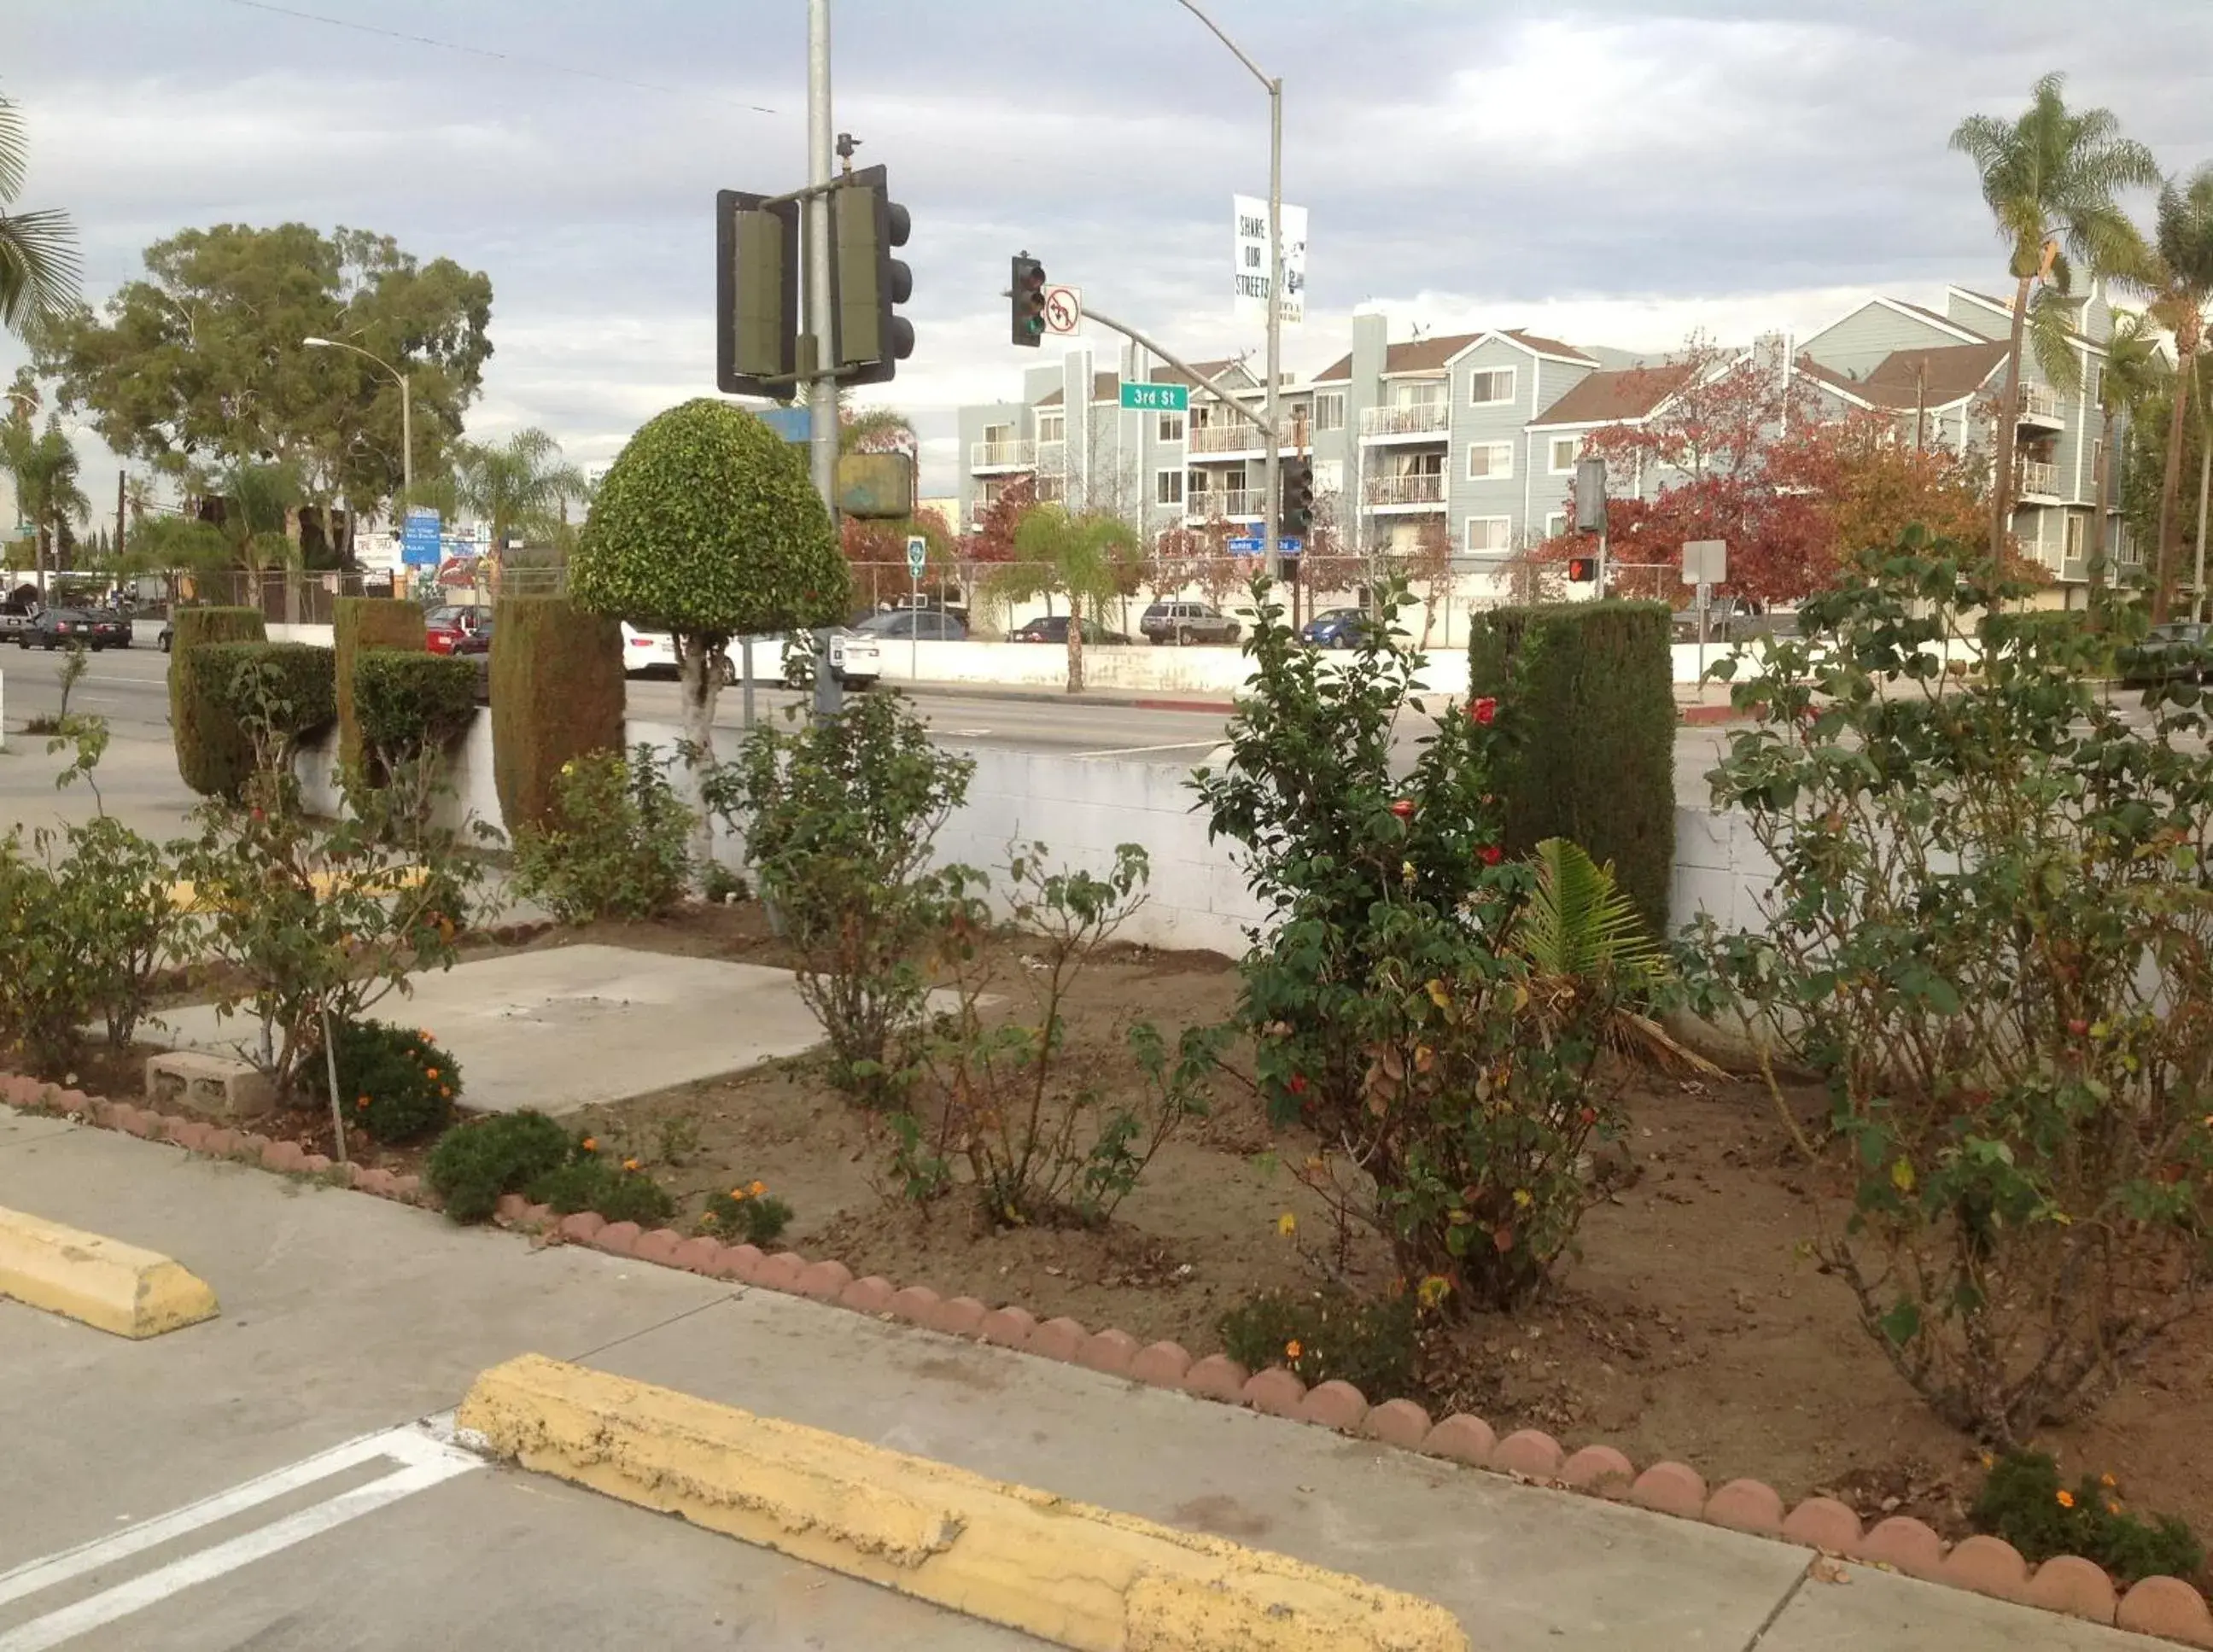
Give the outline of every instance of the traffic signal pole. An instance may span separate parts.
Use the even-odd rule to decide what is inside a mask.
[[[809,373],[811,478],[829,515],[833,535],[840,533],[835,477],[838,443],[837,358],[832,254],[832,185],[834,147],[831,76],[830,0],[808,0],[808,198],[804,204],[807,229],[807,351],[812,357],[799,363],[802,373]],[[814,708],[817,716],[833,716],[841,710],[842,694],[831,665],[832,631],[827,627],[815,631]]]
[[[1082,318],[1121,334],[1187,375],[1192,381],[1214,394],[1229,410],[1265,432],[1272,432],[1274,427],[1268,418],[1247,407],[1232,390],[1202,372],[1137,329],[1107,315],[1087,304],[1082,310]]]

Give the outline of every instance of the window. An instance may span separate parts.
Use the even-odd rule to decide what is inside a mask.
[[[1159,415],[1157,424],[1157,440],[1162,442],[1179,442],[1185,439],[1186,417],[1180,412],[1164,412]]]
[[[994,447],[1011,442],[1015,438],[1012,424],[1000,424],[984,426],[982,439],[983,444]]]
[[[1581,452],[1582,438],[1576,436],[1553,437],[1550,442],[1550,472],[1555,476],[1573,474]]]
[[[1155,475],[1155,503],[1161,505],[1180,505],[1183,503],[1185,491],[1185,473],[1180,469],[1158,471]]]
[[[1509,442],[1472,444],[1468,451],[1467,475],[1470,479],[1510,479],[1513,473],[1513,446]]]
[[[1567,521],[1566,513],[1560,511],[1553,511],[1547,514],[1545,522],[1545,532],[1547,539],[1556,539],[1564,533]]]
[[[1447,387],[1441,381],[1431,380],[1402,380],[1391,383],[1388,391],[1388,404],[1394,408],[1436,407],[1445,400]]]
[[[1313,428],[1318,431],[1331,431],[1341,430],[1344,427],[1346,400],[1344,392],[1328,392],[1316,393],[1314,402]]]
[[[1503,554],[1510,549],[1512,522],[1509,517],[1496,516],[1492,517],[1469,517],[1466,524],[1466,545],[1468,554]]]
[[[1511,403],[1515,396],[1515,369],[1512,368],[1478,370],[1470,375],[1470,404],[1473,405],[1491,405]]]
[[[1037,440],[1043,442],[1064,441],[1065,434],[1065,411],[1057,409],[1050,411],[1040,410],[1037,415]]]
[[[2087,518],[2082,515],[2070,514],[2064,519],[2064,555],[2066,561],[2080,562],[2084,558],[2085,535]]]

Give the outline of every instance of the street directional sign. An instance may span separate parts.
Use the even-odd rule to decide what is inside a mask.
[[[1180,384],[1136,383],[1125,381],[1120,386],[1120,405],[1124,409],[1181,412],[1188,410],[1189,387]]]
[[[441,562],[442,552],[441,514],[436,509],[424,507],[410,507],[402,525],[402,561],[405,565],[435,567]]]
[[[911,578],[918,581],[924,569],[928,548],[926,537],[921,535],[911,535],[906,539],[906,559]]]
[[[803,405],[758,407],[751,410],[788,442],[802,443],[809,442],[811,434],[811,409]]]
[[[1297,555],[1302,552],[1304,546],[1304,540],[1301,536],[1283,535],[1278,537],[1277,543],[1280,552],[1286,555]]]
[[[1232,553],[1257,554],[1262,548],[1262,539],[1259,535],[1250,536],[1232,536],[1226,540],[1226,546]]]

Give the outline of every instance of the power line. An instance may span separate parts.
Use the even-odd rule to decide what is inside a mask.
[[[295,19],[550,72],[668,95],[692,98],[703,95],[695,91],[571,67],[545,59],[454,42],[271,3],[267,0],[229,0],[234,5]],[[776,115],[780,112],[765,106],[747,103],[734,106],[764,115]]]

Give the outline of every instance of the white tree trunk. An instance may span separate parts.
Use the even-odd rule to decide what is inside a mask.
[[[713,761],[713,724],[721,684],[710,637],[698,633],[677,633],[675,638],[679,660],[680,715],[683,737],[703,753],[702,762]],[[698,807],[696,777],[686,789],[696,816],[692,841],[695,881],[702,881],[711,854],[711,826],[705,811]]]

